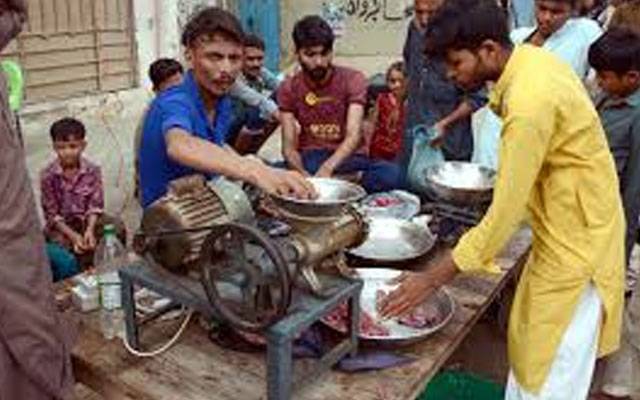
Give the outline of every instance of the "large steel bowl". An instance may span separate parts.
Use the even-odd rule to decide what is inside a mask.
[[[427,253],[434,246],[436,238],[431,232],[426,225],[417,221],[385,217],[372,217],[369,222],[369,230],[367,238],[363,244],[356,248],[350,249],[349,253],[362,259],[377,262],[383,262],[392,263],[406,261],[417,258]]]
[[[316,217],[332,217],[340,214],[346,205],[356,203],[368,194],[361,186],[344,180],[332,178],[322,178],[312,177],[308,179],[314,187],[318,197],[311,199],[301,199],[289,196],[274,195],[273,199],[276,205],[283,210],[291,214],[298,216],[315,218]]]
[[[474,205],[484,203],[491,201],[495,179],[495,171],[490,168],[475,163],[452,161],[427,167],[425,173],[426,184],[440,200],[442,200],[460,205]]]
[[[360,298],[361,311],[366,313],[377,323],[389,330],[389,335],[377,335],[360,330],[359,337],[369,342],[374,342],[377,346],[396,347],[411,345],[423,341],[442,329],[451,321],[456,311],[456,302],[446,289],[440,288],[424,302],[430,304],[438,310],[439,317],[437,322],[430,326],[422,328],[414,328],[402,324],[396,319],[381,320],[378,314],[378,291],[388,293],[397,288],[397,283],[393,281],[403,272],[397,270],[385,268],[362,268],[356,270],[358,276],[364,283]],[[325,317],[322,322],[338,332],[346,333],[346,322],[338,323]]]

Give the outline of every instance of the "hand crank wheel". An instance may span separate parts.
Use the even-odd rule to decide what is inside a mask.
[[[284,316],[291,301],[291,280],[287,264],[280,250],[266,234],[257,228],[245,224],[230,223],[214,227],[203,243],[200,255],[200,266],[202,283],[209,300],[220,317],[234,327],[242,330],[256,332],[264,329]]]

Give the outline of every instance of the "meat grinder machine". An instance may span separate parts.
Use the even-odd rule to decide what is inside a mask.
[[[134,247],[142,262],[121,269],[127,337],[132,347],[139,347],[133,288],[143,286],[170,299],[173,304],[193,309],[236,330],[264,335],[267,343],[267,390],[269,399],[289,399],[297,380],[293,377],[291,345],[302,331],[325,316],[341,303],[349,303],[349,336],[320,360],[318,370],[325,370],[345,355],[356,351],[361,281],[352,277],[345,263],[345,251],[363,243],[367,235],[367,222],[349,203],[362,197],[365,193],[359,186],[340,181],[318,179],[314,183],[321,197],[314,200],[299,200],[282,197],[269,197],[265,208],[265,198],[223,178],[208,182],[199,174],[172,181],[166,194],[144,211],[140,229],[134,239]],[[289,227],[285,233],[274,234],[268,226]]]

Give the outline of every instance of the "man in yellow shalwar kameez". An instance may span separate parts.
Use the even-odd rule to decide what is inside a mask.
[[[567,65],[545,50],[527,45],[514,48],[509,39],[506,14],[491,0],[450,0],[431,22],[426,36],[427,52],[445,57],[451,79],[464,88],[471,89],[492,81],[496,83],[490,98],[490,106],[504,121],[500,147],[500,160],[492,204],[482,221],[465,235],[447,258],[422,273],[405,275],[399,287],[382,301],[382,314],[391,317],[407,313],[460,272],[499,271],[493,260],[524,220],[529,223],[533,233],[532,251],[519,282],[510,317],[508,347],[511,371],[505,399],[536,399],[581,400],[587,397],[596,358],[612,352],[619,347],[623,302],[624,220],[614,163],[596,111],[578,76]]]

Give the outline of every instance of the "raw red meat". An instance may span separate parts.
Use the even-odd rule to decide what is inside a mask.
[[[438,308],[431,304],[422,304],[416,308],[413,312],[404,317],[401,318],[397,321],[401,324],[417,329],[422,329],[431,327],[437,324],[440,319],[440,314]]]
[[[389,336],[390,332],[389,329],[381,325],[377,322],[365,311],[361,309],[360,318],[360,325],[359,323],[360,334],[364,337],[372,337]],[[343,303],[322,320],[335,329],[342,332],[347,332],[348,314],[348,307],[347,303]]]
[[[379,197],[374,199],[373,204],[374,206],[379,207],[388,207],[394,205],[396,205],[400,203],[400,199],[393,197]]]
[[[413,312],[404,317],[398,319],[398,323],[412,328],[419,329],[429,328],[429,327],[433,326],[439,322],[441,317],[439,311],[435,305],[428,303],[424,303],[416,308]],[[380,302],[387,294],[382,290],[378,290],[376,293],[376,306],[379,307]]]

